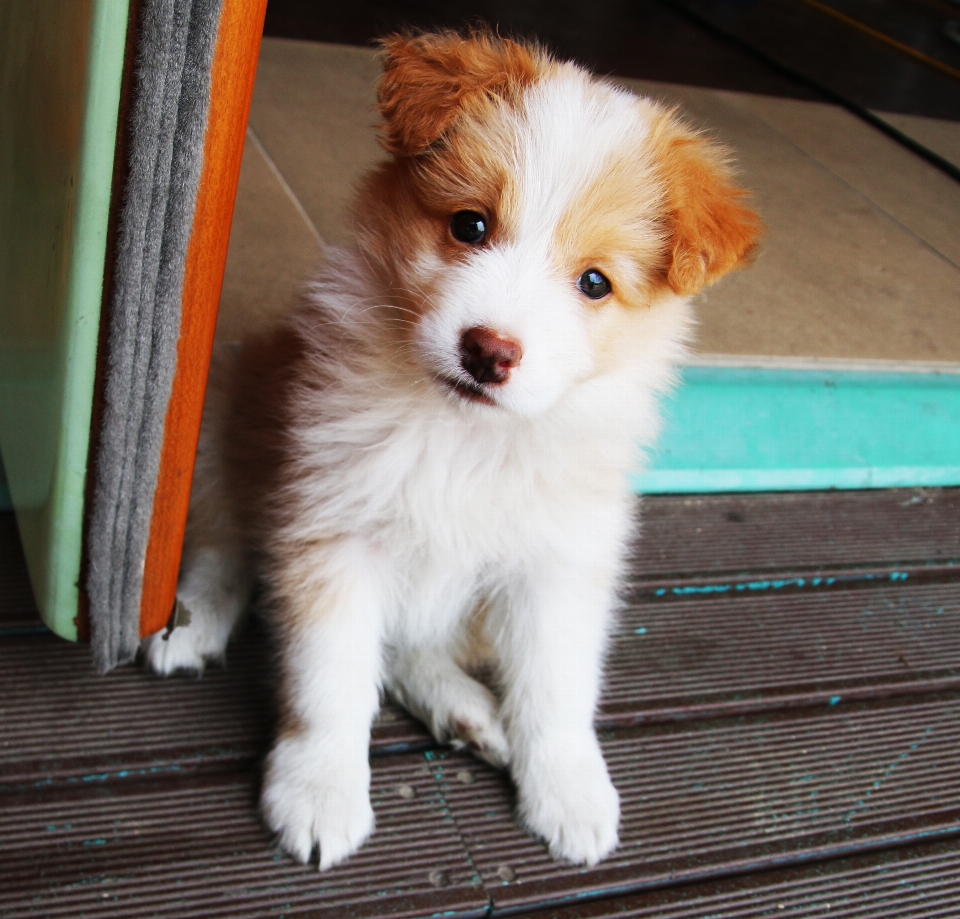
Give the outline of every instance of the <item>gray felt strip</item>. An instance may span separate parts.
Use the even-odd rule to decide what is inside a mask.
[[[137,71],[130,127],[130,169],[119,225],[113,299],[110,308],[102,427],[99,436],[88,542],[88,591],[94,662],[101,673],[134,658],[139,642],[139,617],[144,565],[163,441],[165,420],[176,364],[184,270],[202,164],[212,63],[223,0],[141,0]]]

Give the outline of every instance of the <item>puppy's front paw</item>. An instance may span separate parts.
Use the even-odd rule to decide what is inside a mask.
[[[202,673],[208,660],[223,660],[223,649],[219,647],[213,648],[203,633],[202,626],[187,625],[178,627],[167,633],[160,633],[144,639],[142,645],[145,661],[150,670],[162,676],[168,676],[178,672]]]
[[[525,780],[520,783],[519,818],[529,830],[546,841],[553,858],[573,863],[593,866],[617,847],[620,811],[619,796],[611,782],[601,753],[597,749],[586,756],[568,756],[562,761],[553,761],[537,770],[529,770]]]
[[[278,742],[268,758],[261,801],[263,816],[269,828],[276,833],[282,848],[303,864],[308,862],[314,849],[319,847],[319,869],[324,871],[344,860],[356,851],[373,831],[375,820],[369,797],[370,770],[366,758],[347,769],[343,763],[333,764],[306,739],[294,738]]]

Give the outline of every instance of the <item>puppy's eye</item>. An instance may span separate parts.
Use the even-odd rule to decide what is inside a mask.
[[[595,269],[588,269],[578,278],[577,287],[582,293],[589,298],[597,300],[606,296],[611,291],[611,285],[608,279],[600,272]]]
[[[478,212],[466,210],[455,213],[451,219],[451,232],[456,239],[462,242],[470,244],[478,244],[484,240],[487,230],[486,219]]]

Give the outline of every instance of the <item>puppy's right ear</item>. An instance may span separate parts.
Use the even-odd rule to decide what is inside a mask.
[[[378,90],[379,109],[384,121],[382,143],[389,152],[401,156],[414,156],[424,151],[449,129],[460,113],[495,96],[509,100],[518,96],[523,88],[534,81],[546,59],[541,52],[480,30],[466,37],[452,32],[418,35],[396,35],[382,41],[384,72]]]

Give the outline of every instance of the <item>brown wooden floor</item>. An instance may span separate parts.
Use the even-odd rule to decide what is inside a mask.
[[[960,489],[646,499],[644,532],[610,662],[608,686],[599,716],[605,750],[624,805],[621,848],[593,871],[559,865],[513,824],[510,783],[482,763],[435,745],[419,726],[394,707],[386,707],[373,739],[373,796],[379,829],[370,843],[348,864],[324,874],[294,864],[276,850],[256,814],[259,765],[271,734],[270,650],[255,624],[242,635],[224,668],[201,678],[159,681],[132,667],[98,678],[86,648],[63,643],[37,626],[9,513],[0,522],[0,916],[435,916],[540,914],[553,916],[720,917],[772,916],[949,917],[960,912]]]

